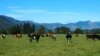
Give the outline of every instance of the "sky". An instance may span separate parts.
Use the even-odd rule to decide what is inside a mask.
[[[96,21],[100,21],[100,0],[0,0],[0,15],[4,15],[12,17],[18,20],[24,21],[29,20],[27,21],[32,21],[40,23],[72,23],[80,21],[85,21],[89,20],[94,22]]]

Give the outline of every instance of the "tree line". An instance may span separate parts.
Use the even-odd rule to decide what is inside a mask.
[[[17,24],[9,28],[1,30],[0,32],[2,33],[9,34],[14,34],[19,33],[26,34],[31,32],[35,32],[35,28],[34,24],[26,23],[22,23],[24,24]]]
[[[77,28],[74,30],[70,30],[70,28],[66,27],[58,27],[53,30],[49,29],[48,29],[42,25],[40,25],[40,26],[37,30],[34,24],[26,23],[22,23],[24,24],[17,24],[9,28],[0,30],[0,33],[11,34],[21,33],[22,34],[26,34],[34,32],[37,32],[41,34],[46,33],[52,33],[61,34],[65,34],[71,32],[77,34],[82,34],[91,32],[92,33],[98,33],[99,34],[100,33],[100,29],[84,30],[80,29],[81,28]]]

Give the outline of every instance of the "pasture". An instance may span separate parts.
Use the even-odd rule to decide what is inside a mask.
[[[53,39],[46,37],[41,37],[39,42],[37,43],[34,39],[32,43],[29,42],[29,37],[28,39],[27,35],[23,35],[23,37],[21,38],[15,38],[15,37],[11,35],[7,35],[5,39],[1,39],[0,37],[0,56],[100,56],[100,40],[92,41],[94,40],[87,40],[85,35],[79,35],[79,37],[75,37],[73,34],[72,42],[67,42],[67,41],[64,34],[57,34],[56,39],[58,40],[54,41]]]

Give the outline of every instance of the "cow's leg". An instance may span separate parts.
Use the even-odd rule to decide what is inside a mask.
[[[67,38],[67,42],[69,42],[69,38]]]
[[[68,42],[70,42],[70,38],[68,38]]]
[[[72,42],[71,40],[72,38],[70,36],[69,41]]]
[[[30,38],[30,43],[32,43],[32,38]]]
[[[92,38],[95,42],[95,37],[93,37]]]
[[[40,37],[38,35],[37,42],[38,42]]]
[[[33,39],[35,40],[36,37],[34,35]]]
[[[38,37],[36,35],[36,42],[38,42]]]

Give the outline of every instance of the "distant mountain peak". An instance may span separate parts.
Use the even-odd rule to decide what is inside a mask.
[[[92,21],[89,20],[87,21],[80,21],[75,23],[90,23]]]
[[[0,29],[3,29],[14,25],[20,23],[27,23],[27,22],[31,24],[35,24],[36,27],[40,27],[38,26],[43,25],[47,28],[50,29],[54,29],[58,27],[69,27],[71,29],[81,28],[84,29],[89,29],[100,28],[100,22],[91,22],[90,20],[86,21],[81,21],[74,23],[63,24],[61,23],[39,23],[32,21],[22,21],[16,20],[13,18],[8,16],[2,15],[0,15],[0,27],[1,25]]]

